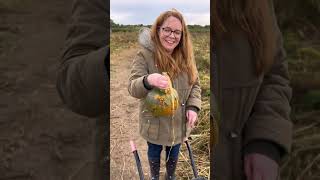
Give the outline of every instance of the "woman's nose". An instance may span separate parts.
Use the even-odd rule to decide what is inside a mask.
[[[174,32],[171,32],[169,36],[169,37],[174,38],[175,38]]]

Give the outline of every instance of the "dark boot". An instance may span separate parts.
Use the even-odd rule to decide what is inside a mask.
[[[151,175],[151,180],[159,180],[160,163],[160,159],[150,159],[149,157],[149,163]]]
[[[175,176],[176,164],[177,166],[178,159],[169,158],[169,159],[166,163],[166,180],[174,180],[176,179]]]

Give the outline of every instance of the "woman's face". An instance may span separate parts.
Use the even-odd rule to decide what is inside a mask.
[[[178,19],[175,17],[171,16],[165,20],[161,26],[159,32],[159,37],[161,44],[167,51],[167,52],[171,54],[176,46],[179,44],[182,34],[182,25],[179,19]]]

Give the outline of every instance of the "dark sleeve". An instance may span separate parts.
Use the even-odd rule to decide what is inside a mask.
[[[72,9],[72,15],[69,25],[60,65],[58,68],[57,79],[57,89],[64,103],[73,111],[79,114],[91,117],[99,116],[105,111],[106,103],[104,96],[108,84],[107,81],[109,72],[107,72],[106,67],[108,67],[109,53],[108,41],[109,39],[109,15],[106,1],[102,0],[75,0]]]
[[[147,79],[149,75],[145,75],[147,76],[144,76],[143,81],[144,87],[149,90],[152,90],[153,89],[153,85],[152,87],[147,80]]]
[[[185,110],[191,110],[197,113],[201,110],[197,107],[195,106],[189,106],[185,108],[187,109]]]
[[[292,94],[292,90],[289,84],[289,78],[288,67],[280,31],[277,24],[275,15],[273,13],[274,21],[274,27],[277,33],[277,48],[274,57],[275,61],[270,71],[264,75],[263,82],[261,86],[254,105],[252,114],[246,124],[245,130],[244,143],[246,145],[258,139],[263,139],[274,143],[283,151],[282,155],[290,151],[292,140],[292,123],[290,120],[290,102]]]
[[[280,158],[283,153],[282,149],[276,144],[270,141],[266,140],[258,140],[251,142],[244,147],[244,155],[252,153],[258,153],[266,156],[273,160],[279,164],[280,162]]]

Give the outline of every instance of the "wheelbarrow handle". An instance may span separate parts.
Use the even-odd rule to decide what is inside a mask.
[[[140,180],[144,180],[144,176],[141,163],[137,150],[133,142],[134,141],[130,141],[131,148],[132,152],[134,155],[138,171],[140,179]]]
[[[198,174],[195,164],[191,148],[188,142],[189,141],[185,141],[185,143],[187,147],[188,150],[191,163],[193,172],[195,178],[198,178]]]

